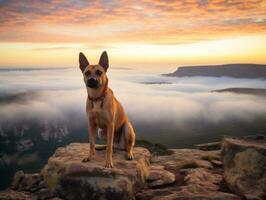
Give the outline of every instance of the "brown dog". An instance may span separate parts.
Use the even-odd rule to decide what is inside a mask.
[[[89,139],[90,143],[90,151],[88,157],[84,158],[84,162],[90,161],[95,153],[95,144],[96,132],[98,131],[99,137],[107,139],[106,152],[106,162],[105,167],[109,168],[113,167],[112,156],[112,150],[113,146],[119,149],[123,149],[127,151],[127,158],[131,160],[133,157],[133,147],[135,143],[135,135],[134,130],[125,113],[121,105],[118,101],[114,96],[113,92],[108,86],[108,80],[106,74],[109,64],[107,53],[104,51],[101,56],[98,65],[90,65],[83,53],[79,53],[79,60],[80,68],[82,72],[84,77],[84,81],[86,85],[88,96],[86,106],[86,110],[88,118]]]

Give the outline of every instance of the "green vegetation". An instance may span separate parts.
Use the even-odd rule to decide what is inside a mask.
[[[198,168],[199,167],[197,163],[194,161],[185,161],[180,167],[180,169],[196,168]]]
[[[136,146],[140,147],[144,147],[148,149],[152,154],[163,156],[164,155],[171,155],[173,152],[163,145],[161,144],[157,144],[159,143],[154,144],[146,140],[136,140]]]
[[[206,155],[201,157],[201,159],[209,161],[216,160],[220,160],[220,157],[217,155],[213,155],[215,154],[211,155]]]

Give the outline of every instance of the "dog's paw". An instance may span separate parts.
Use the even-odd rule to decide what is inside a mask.
[[[90,156],[85,157],[82,161],[83,162],[89,162],[91,160]]]
[[[105,167],[106,168],[113,168],[113,163],[111,162],[106,162]]]
[[[126,154],[128,155],[126,156],[128,160],[133,160],[134,158],[132,152]]]

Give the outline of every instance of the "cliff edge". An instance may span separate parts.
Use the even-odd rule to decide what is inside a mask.
[[[114,150],[113,154],[114,168],[108,169],[104,168],[105,158],[105,151],[97,151],[93,160],[87,163],[80,162],[89,150],[89,144],[79,143],[73,143],[65,147],[58,148],[39,174],[26,174],[21,171],[17,172],[10,188],[0,192],[0,199],[47,199],[51,200],[70,199],[108,199],[167,200],[193,200],[197,199],[206,200],[216,200],[265,199],[266,195],[265,181],[266,179],[265,171],[266,161],[265,149],[266,145],[266,140],[264,136],[260,136],[252,139],[230,138],[226,138],[220,143],[211,143],[196,146],[198,149],[169,149],[166,155],[151,154],[146,148],[138,147],[134,149],[135,157],[133,161],[126,160],[124,151]]]

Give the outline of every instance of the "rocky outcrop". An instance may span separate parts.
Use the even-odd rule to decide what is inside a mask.
[[[13,181],[11,187],[14,190],[21,191],[25,191],[34,192],[44,187],[44,185],[43,180],[41,175],[37,173],[33,174],[26,174],[22,171],[18,171],[14,176]]]
[[[114,168],[109,169],[104,167],[105,165],[105,151],[97,151],[91,162],[85,163],[81,161],[89,154],[89,144],[73,143],[65,147],[59,148],[52,157],[50,157],[47,164],[43,169],[41,173],[48,188],[60,196],[65,199],[128,199],[134,199],[136,192],[142,188],[149,173],[150,152],[147,149],[139,147],[134,148],[134,160],[127,160],[125,157],[125,152],[123,151],[114,150],[113,155]]]
[[[10,188],[3,191],[0,191],[0,200],[29,200],[27,199],[34,200],[60,200],[60,198],[56,197],[56,194],[52,192],[45,186],[42,175],[38,173],[32,174],[26,174],[22,171],[19,171],[14,175],[12,184]]]
[[[185,200],[195,200],[199,199],[204,200],[240,200],[240,197],[232,193],[223,186],[223,178],[221,165],[216,165],[212,164],[212,161],[220,162],[220,151],[204,151],[196,149],[171,149],[172,153],[171,155],[159,156],[153,156],[151,160],[151,172],[148,178],[147,186],[144,189],[137,193],[137,199],[142,200]]]
[[[32,200],[36,200],[38,199],[37,196],[29,192],[21,192],[10,189],[6,189],[8,190],[0,191],[0,200],[26,200],[30,199]]]
[[[222,160],[224,168],[224,177],[227,183],[229,188],[236,193],[248,199],[256,199],[261,200],[266,199],[266,141],[265,137],[259,137],[255,138],[241,138],[243,139],[235,138],[224,138],[222,145]]]
[[[158,152],[151,154],[146,148],[136,147],[134,149],[135,156],[133,161],[126,160],[124,151],[114,150],[113,155],[114,168],[108,169],[104,167],[105,161],[105,151],[96,151],[96,154],[92,161],[85,163],[81,162],[84,157],[89,153],[89,144],[73,143],[65,147],[59,148],[50,158],[40,174],[26,174],[21,171],[17,172],[13,179],[12,188],[0,192],[0,199],[44,199],[48,200],[73,199],[111,199],[162,200],[216,200],[265,199],[265,168],[266,164],[265,159],[265,137],[261,136],[254,138],[237,139],[231,138],[225,138],[222,144],[222,150],[208,150],[209,145],[204,150],[196,149],[171,149],[166,151],[161,146],[160,149],[164,154]]]

